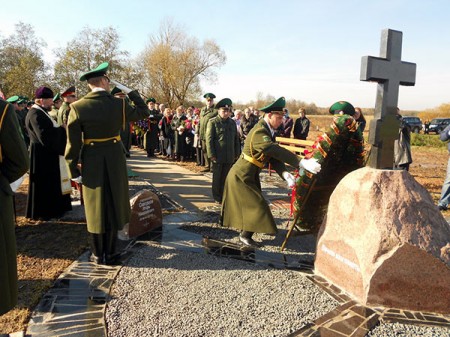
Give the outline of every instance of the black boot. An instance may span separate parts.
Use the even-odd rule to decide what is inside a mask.
[[[91,252],[91,254],[89,260],[97,264],[103,264],[104,262],[104,241],[103,234],[100,234],[88,233],[88,239]]]
[[[108,231],[103,234],[105,243],[105,263],[108,265],[115,265],[120,264],[120,253],[116,253],[115,251],[117,239],[117,230],[110,230],[112,231]]]
[[[262,245],[252,239],[252,234],[253,236],[254,232],[244,231],[242,231],[239,237],[239,239],[245,246],[252,247],[261,247]]]

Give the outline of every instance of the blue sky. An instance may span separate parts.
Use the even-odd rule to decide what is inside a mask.
[[[243,102],[255,99],[258,93],[297,99],[323,107],[328,106],[338,100],[348,100],[356,106],[374,107],[376,95],[376,84],[360,81],[361,56],[379,56],[381,31],[386,28],[403,31],[402,60],[417,63],[416,86],[400,88],[399,107],[403,109],[422,110],[450,102],[450,19],[450,1],[390,0],[371,1],[351,0],[281,1],[269,0],[208,0],[122,1],[112,0],[42,1],[31,0],[7,1],[1,5],[2,18],[0,22],[0,36],[5,37],[14,32],[14,24],[21,21],[34,27],[37,36],[43,38],[48,44],[45,54],[47,59],[51,60],[55,48],[64,46],[86,26],[93,28],[115,27],[121,38],[121,48],[130,52],[131,56],[136,56],[145,48],[150,36],[157,33],[163,19],[171,18],[174,23],[183,27],[187,34],[201,40],[214,39],[227,55],[227,63],[218,72],[217,83],[202,83],[205,92],[214,92],[219,98],[226,97]]]

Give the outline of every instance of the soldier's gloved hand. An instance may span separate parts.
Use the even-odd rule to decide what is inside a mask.
[[[111,84],[112,83],[119,89],[126,94],[130,93],[133,90],[120,83],[114,80],[110,80]]]
[[[319,163],[318,163],[317,159],[314,158],[306,159],[305,158],[300,161],[299,168],[302,169],[302,168],[314,174],[316,174],[320,172],[321,168],[321,164]]]
[[[293,188],[295,185],[295,180],[294,176],[290,173],[286,171],[285,170],[282,174],[282,176],[285,180],[287,183],[289,188]]]
[[[79,176],[70,180],[73,181],[77,183],[80,183],[81,185],[82,181],[82,176]]]

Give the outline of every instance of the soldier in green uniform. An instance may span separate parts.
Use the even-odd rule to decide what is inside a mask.
[[[120,135],[121,141],[123,145],[126,157],[129,158],[130,156],[130,152],[132,140],[132,136],[129,121],[126,121],[125,125],[124,123],[124,128],[120,130]],[[129,104],[129,101],[125,93],[123,93],[120,89],[115,86],[111,91],[111,95],[118,98],[123,99]]]
[[[62,101],[60,93],[58,93],[54,96],[53,100],[53,104],[52,108],[48,113],[56,122],[58,118],[59,107],[60,108],[62,104]]]
[[[147,126],[147,130],[144,136],[144,141],[146,145],[145,147],[147,153],[147,157],[151,157],[155,156],[155,150],[157,150],[159,146],[159,131],[158,122],[162,119],[162,115],[155,107],[156,100],[151,97],[146,100],[146,102],[150,111],[150,116],[146,120]]]
[[[19,96],[15,95],[16,96],[9,97],[6,101],[11,104],[14,108],[19,125],[22,136],[25,142],[26,148],[28,148],[30,142],[27,131],[25,125],[25,121],[26,113],[24,116],[23,110],[22,112],[18,104],[21,99]]]
[[[203,96],[206,100],[206,106],[201,109],[200,114],[199,131],[199,135],[201,142],[201,146],[205,162],[206,167],[202,172],[209,172],[211,168],[211,164],[207,153],[206,138],[206,131],[207,125],[209,120],[217,115],[217,109],[214,108],[214,99],[217,97],[211,93],[207,93]]]
[[[63,100],[63,102],[58,112],[57,121],[59,125],[67,125],[69,112],[70,112],[70,104],[76,101],[77,99],[76,94],[76,90],[75,86],[71,86],[62,93],[61,92],[61,96]]]
[[[29,166],[29,161],[28,154],[20,129],[16,113],[12,105],[0,99],[0,315],[6,313],[16,305],[18,292],[17,275],[16,248],[14,213],[13,196],[14,192],[11,187],[11,183],[16,181],[25,174]]]
[[[225,98],[218,102],[216,106],[218,109],[218,116],[210,119],[207,126],[206,137],[206,141],[208,157],[211,161],[211,166],[213,175],[212,184],[212,193],[214,200],[218,203],[222,203],[223,192],[226,178],[233,164],[240,154],[240,141],[235,121],[229,117],[232,103],[231,99]]]
[[[80,81],[87,81],[91,92],[78,101],[71,104],[71,109],[67,126],[68,140],[65,155],[70,171],[71,179],[80,180],[82,173],[83,192],[90,247],[92,252],[91,261],[98,263],[114,264],[118,262],[115,248],[117,233],[130,219],[130,211],[129,193],[126,160],[119,134],[126,121],[135,121],[145,118],[149,115],[149,111],[145,103],[137,91],[132,90],[117,82],[111,81],[128,96],[134,105],[126,104],[125,100],[112,96],[109,91],[110,81],[106,74],[109,65],[106,61],[94,69],[80,76]],[[80,162],[81,172],[77,169]]]
[[[231,227],[242,230],[239,238],[244,245],[256,247],[261,245],[252,239],[253,232],[273,234],[277,232],[276,224],[267,203],[262,195],[259,174],[266,164],[270,163],[277,173],[287,181],[290,188],[295,185],[294,177],[286,169],[285,162],[294,167],[303,168],[314,173],[320,172],[320,166],[315,159],[301,160],[294,154],[278,145],[274,139],[275,132],[283,121],[283,110],[286,98],[282,97],[271,104],[261,109],[265,114],[251,130],[245,141],[242,155],[231,169],[226,179],[222,207],[221,224],[226,227]]]

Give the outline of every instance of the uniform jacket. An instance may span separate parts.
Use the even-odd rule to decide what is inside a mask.
[[[209,120],[206,132],[206,137],[207,153],[209,158],[215,157],[217,163],[221,164],[228,163],[234,163],[240,153],[240,142],[235,121],[230,118],[223,120],[219,115]]]
[[[0,124],[0,146],[1,150],[0,171],[0,316],[16,306],[18,293],[17,276],[16,249],[13,192],[10,187],[10,183],[15,181],[25,174],[29,166],[28,153],[20,129],[15,111],[12,105],[0,99],[0,120],[4,119]]]
[[[208,121],[212,118],[216,117],[218,114],[218,110],[213,107],[209,108],[205,107],[203,107],[200,113],[200,139],[203,141],[207,140],[206,139],[206,132]]]
[[[262,169],[246,160],[241,156],[233,166],[228,174],[225,185],[222,208],[222,226],[231,227],[247,231],[274,234],[277,230],[275,222],[268,205],[262,194],[259,176]],[[252,129],[248,135],[244,144],[243,153],[260,161],[265,164],[270,162],[272,166],[280,176],[286,170],[285,163],[297,168],[299,164],[299,158],[294,154],[278,145],[274,140],[270,130],[264,119],[261,119]]]
[[[134,106],[125,103],[123,99],[117,98],[105,91],[98,91],[89,93],[78,101],[71,104],[67,129],[68,139],[65,155],[72,179],[80,175],[77,165],[80,161],[82,169],[82,178],[86,217],[88,229],[90,233],[98,234],[117,229],[122,229],[124,224],[129,223],[130,211],[127,170],[125,156],[121,142],[114,139],[106,141],[95,141],[95,139],[105,139],[118,136],[121,129],[126,121],[135,121],[143,119],[149,115],[149,111],[145,103],[136,91],[132,91],[128,95]]]

